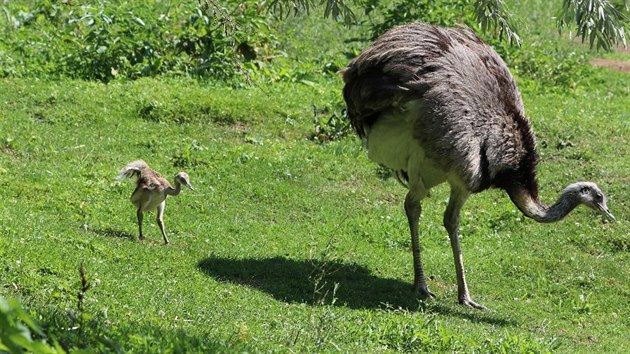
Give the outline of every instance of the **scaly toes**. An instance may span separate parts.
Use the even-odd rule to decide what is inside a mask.
[[[416,286],[415,291],[420,297],[427,299],[434,299],[435,297],[435,295],[425,286]]]
[[[473,308],[480,310],[486,310],[488,309],[484,306],[473,301],[468,297],[461,299],[459,301],[460,304]]]

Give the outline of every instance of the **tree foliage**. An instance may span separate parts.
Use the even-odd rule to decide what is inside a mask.
[[[308,14],[312,11],[311,10],[319,5],[325,5],[324,13],[324,17],[331,17],[339,21],[343,21],[348,26],[356,22],[356,16],[345,0],[270,0],[269,7],[273,12],[281,17],[285,17],[291,14],[297,15],[304,12]],[[353,0],[356,4],[358,0]]]
[[[558,20],[558,29],[561,31],[575,21],[575,34],[582,38],[582,42],[588,39],[591,48],[603,49],[608,50],[620,43],[627,47],[625,35],[624,22],[627,19],[621,10],[608,0],[564,0],[561,14]],[[628,11],[628,1],[624,0],[622,8]]]
[[[563,0],[561,12],[558,18],[558,29],[561,31],[575,23],[575,33],[584,40],[588,39],[591,48],[609,50],[615,46],[621,44],[626,45],[624,22],[627,22],[627,17],[623,14],[628,12],[628,0],[623,0],[623,6],[616,6],[609,0]],[[472,3],[476,22],[483,31],[492,33],[498,38],[520,45],[520,38],[515,20],[509,11],[504,0],[463,0],[463,2]],[[332,17],[349,25],[356,22],[356,16],[347,0],[271,0],[270,5],[271,11],[280,15],[285,16],[291,13],[296,14],[304,12],[308,14],[318,5],[325,5],[324,17]],[[438,7],[449,2],[430,2],[401,0],[393,2],[393,8],[398,10],[398,17],[401,21],[424,20],[421,15],[413,16],[414,11],[418,14],[424,13],[416,10],[428,6]],[[371,0],[352,0],[352,5],[359,8],[363,7],[368,12],[379,1]]]
[[[511,14],[507,9],[503,1],[504,0],[478,0],[474,2],[475,14],[477,20],[483,32],[488,32],[493,31],[496,37],[502,40],[504,38],[510,42],[520,46],[521,42],[516,23]]]
[[[475,20],[473,15],[474,9],[471,5],[469,0],[439,0],[439,6],[436,6],[436,1],[426,0],[402,0],[390,2],[382,2],[378,0],[368,0],[365,4],[365,12],[370,18],[369,28],[373,40],[389,29],[396,25],[414,22],[424,22],[442,26],[452,26],[458,24],[464,23],[472,27],[476,27]],[[373,19],[372,18],[373,13],[383,14]]]

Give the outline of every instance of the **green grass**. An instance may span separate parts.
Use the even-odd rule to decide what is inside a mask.
[[[629,352],[630,206],[630,121],[628,106],[630,76],[599,69],[577,71],[588,75],[569,88],[548,91],[526,77],[519,77],[526,109],[535,127],[540,158],[539,177],[542,199],[551,204],[564,186],[578,180],[592,180],[602,187],[618,223],[605,223],[591,211],[581,207],[560,223],[544,226],[522,216],[503,192],[494,189],[471,197],[462,211],[462,245],[472,297],[492,310],[483,312],[459,306],[452,256],[442,219],[449,192],[447,186],[438,186],[424,205],[421,222],[424,263],[436,300],[422,302],[413,295],[410,243],[402,203],[406,190],[368,159],[359,141],[353,136],[322,144],[313,141],[313,107],[329,114],[340,110],[342,80],[329,74],[313,79],[313,72],[327,71],[364,42],[343,42],[357,33],[349,31],[339,39],[333,24],[312,19],[289,19],[286,66],[294,78],[237,89],[217,83],[163,77],[101,84],[82,81],[8,78],[0,80],[0,296],[18,298],[47,334],[67,349],[88,348],[96,351],[151,352],[336,352]],[[164,246],[152,213],[145,217],[146,242],[138,242],[135,212],[129,200],[133,184],[114,180],[118,170],[139,157],[169,178],[181,170],[188,172],[196,189],[168,199],[164,220],[172,244]],[[525,39],[553,49],[554,32],[537,33],[532,25]],[[82,263],[91,287],[84,295],[82,314],[77,308]]]
[[[463,211],[462,241],[472,295],[493,310],[483,313],[457,306],[454,269],[441,219],[449,190],[440,186],[426,203],[422,220],[425,263],[437,301],[419,302],[412,293],[410,244],[401,204],[405,191],[392,179],[382,179],[354,136],[322,145],[306,139],[312,132],[312,105],[323,106],[333,101],[340,83],[323,81],[316,87],[286,84],[241,90],[177,80],[151,79],[107,85],[73,81],[4,80],[0,85],[2,105],[0,171],[1,191],[0,222],[1,295],[18,297],[64,346],[108,347],[117,342],[125,351],[177,347],[235,350],[309,351],[466,350],[546,351],[555,348],[569,352],[627,351],[629,276],[628,187],[629,154],[626,77],[599,72],[604,84],[580,94],[541,96],[525,91],[526,106],[538,133],[541,157],[540,176],[543,198],[551,202],[564,185],[583,178],[598,182],[608,194],[610,207],[620,223],[604,224],[590,210],[580,209],[558,225],[541,225],[524,218],[500,191],[490,191],[472,197]],[[165,221],[173,245],[164,246],[152,216],[145,219],[148,242],[137,242],[134,210],[128,200],[133,185],[113,180],[119,168],[140,157],[167,176],[185,169],[196,188],[168,201]],[[83,262],[92,288],[86,293],[85,310],[92,325],[81,334],[63,329],[73,326],[80,281],[78,267]],[[147,102],[160,102],[146,115]]]

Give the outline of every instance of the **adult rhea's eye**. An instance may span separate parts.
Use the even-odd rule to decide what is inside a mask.
[[[588,187],[582,187],[580,191],[580,193],[585,194],[589,193],[590,192],[590,188]]]

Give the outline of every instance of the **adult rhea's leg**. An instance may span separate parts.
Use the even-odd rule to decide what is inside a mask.
[[[460,304],[479,309],[486,309],[485,307],[472,301],[469,292],[466,281],[462,254],[459,239],[459,233],[460,211],[467,198],[469,193],[455,186],[451,186],[451,193],[448,206],[445,212],[443,222],[446,229],[449,235],[451,245],[455,264],[458,287],[458,300]]]
[[[426,278],[424,274],[421,260],[419,240],[419,218],[421,214],[421,200],[425,195],[421,193],[415,193],[410,189],[406,197],[404,205],[409,225],[412,242],[412,248],[414,267],[414,288],[417,293],[424,297],[435,298],[434,294],[429,291],[426,282]]]

